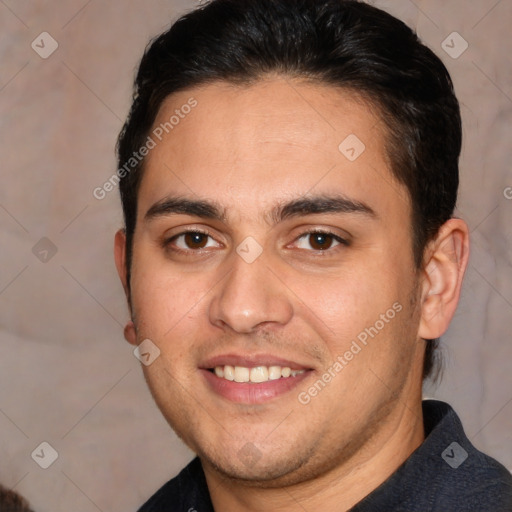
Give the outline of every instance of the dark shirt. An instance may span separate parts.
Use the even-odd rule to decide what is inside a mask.
[[[490,457],[478,451],[470,442],[457,415],[449,405],[440,401],[426,400],[423,405],[425,440],[389,478],[351,509],[351,512],[512,512],[512,476],[506,468]],[[140,508],[138,512],[214,512],[200,460],[196,457],[174,478],[167,483],[144,505]]]

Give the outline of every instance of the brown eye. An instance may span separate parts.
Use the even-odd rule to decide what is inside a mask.
[[[184,242],[187,248],[193,249],[197,249],[204,248],[207,244],[208,240],[208,236],[202,233],[198,232],[189,232],[184,235]]]
[[[166,242],[166,246],[182,251],[199,251],[206,248],[208,250],[221,247],[221,244],[217,243],[209,234],[198,231],[187,231],[173,237]]]
[[[297,239],[296,246],[300,249],[306,249],[310,251],[320,252],[329,250],[341,245],[349,246],[349,244],[346,240],[333,233],[318,231],[314,231],[305,233]]]
[[[315,250],[324,250],[329,249],[332,245],[334,241],[334,236],[329,234],[323,233],[311,233],[308,240],[311,247]]]

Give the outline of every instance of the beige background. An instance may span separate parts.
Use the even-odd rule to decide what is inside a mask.
[[[44,1],[0,0],[0,128],[1,154],[0,221],[2,237],[0,260],[0,481],[25,495],[39,512],[133,511],[159,486],[178,471],[192,456],[161,418],[145,386],[139,364],[121,335],[128,314],[111,255],[113,234],[122,221],[117,189],[100,202],[91,193],[115,172],[114,142],[129,105],[134,68],[149,37],[160,32],[178,15],[194,6],[194,2],[154,0],[109,1],[87,0]],[[460,307],[443,346],[448,367],[440,387],[426,390],[428,395],[448,400],[462,416],[470,440],[512,469],[512,343],[512,203],[511,174],[512,76],[511,1],[423,0],[374,1],[416,28],[423,39],[444,61],[453,75],[464,118],[464,147],[459,214],[468,221],[473,235],[472,256]],[[37,466],[30,454],[43,440],[51,444],[60,456],[46,471]],[[58,50],[47,59],[41,59],[30,44],[44,30],[58,40]],[[470,44],[466,52],[455,60],[440,45],[455,30]],[[58,250],[45,264],[31,250],[42,237],[48,237]]]

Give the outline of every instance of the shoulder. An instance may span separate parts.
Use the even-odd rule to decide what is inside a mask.
[[[455,506],[462,512],[482,512],[492,510],[496,512],[512,511],[512,476],[508,470],[495,460],[479,451],[471,445],[466,445],[464,459],[460,466],[452,467],[448,465],[441,470],[436,491],[432,500],[435,504],[434,510],[442,510],[447,505]]]
[[[481,512],[491,510],[498,512],[512,511],[512,475],[504,466],[494,459],[478,450],[467,437],[458,416],[448,404],[436,401],[424,401],[424,408],[426,429],[428,421],[433,422],[432,431],[426,440],[423,461],[430,460],[427,465],[436,476],[431,496],[434,504],[433,510],[440,510],[449,505],[461,511]]]
[[[450,405],[439,401],[428,400],[423,402],[423,412],[425,435],[425,440],[395,472],[382,484],[353,508],[354,512],[371,512],[385,510],[391,512],[443,512],[455,510],[459,512],[512,512],[512,476],[507,469],[494,459],[476,449],[466,435],[459,418]]]

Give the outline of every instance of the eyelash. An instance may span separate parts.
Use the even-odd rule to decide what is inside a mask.
[[[179,238],[188,234],[201,234],[208,237],[213,239],[213,237],[207,232],[200,229],[194,229],[190,230],[184,231],[164,240],[163,243],[164,248],[169,248],[171,245],[171,243]],[[192,252],[200,252],[200,250],[189,249],[185,250],[175,246],[173,246],[171,251],[181,254],[188,254]]]
[[[350,245],[349,241],[341,237],[335,233],[331,231],[327,230],[318,229],[314,230],[308,231],[302,234],[295,239],[295,242],[305,237],[316,234],[328,236],[332,237],[334,241],[338,242],[341,246],[348,246]],[[311,252],[319,253],[320,254],[331,251],[332,253],[332,249],[330,246],[328,249],[322,250],[311,250]]]
[[[294,243],[308,236],[318,234],[332,237],[334,241],[338,242],[341,246],[349,246],[350,242],[331,231],[318,229],[316,230],[307,231],[295,238]],[[192,230],[184,231],[164,240],[163,243],[164,248],[171,246],[171,243],[179,238],[188,234],[201,234],[213,239],[213,238],[208,232],[198,229],[194,229]],[[201,252],[201,249],[183,249],[175,246],[171,248],[175,253],[188,254],[192,252]],[[310,252],[322,254],[328,252],[332,252],[333,248],[329,247],[328,249],[318,250],[310,249]],[[307,249],[300,249],[303,250],[309,250]]]

